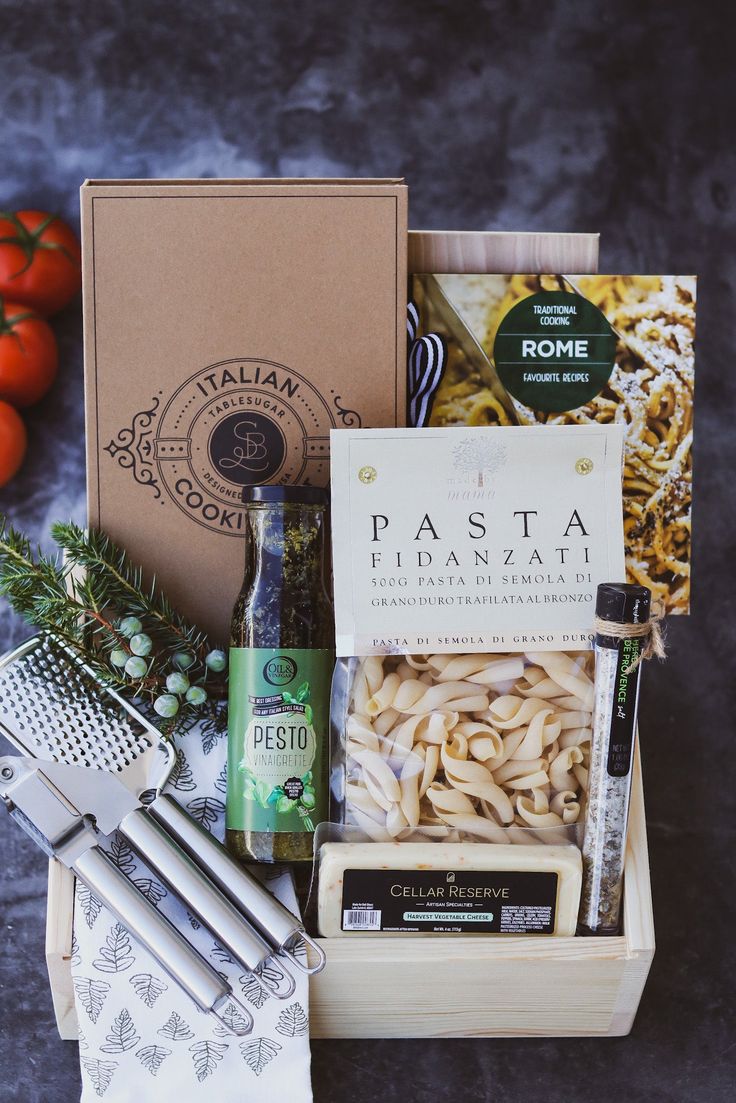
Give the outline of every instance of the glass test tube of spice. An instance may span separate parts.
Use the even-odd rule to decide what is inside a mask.
[[[334,665],[334,616],[324,579],[326,493],[322,488],[295,485],[277,486],[247,487],[242,494],[246,507],[246,560],[243,584],[232,616],[229,684],[227,844],[232,853],[246,862],[306,862],[312,859],[314,830],[327,816],[327,786],[330,684]]]
[[[583,879],[578,928],[580,934],[613,935],[619,933],[625,849],[638,703],[640,665],[630,669],[640,656],[648,630],[651,595],[646,587],[628,584],[603,584],[598,586],[596,607],[597,627],[595,639],[595,697],[588,798],[583,845]]]

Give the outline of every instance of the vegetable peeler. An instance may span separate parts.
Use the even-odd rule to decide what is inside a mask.
[[[284,959],[311,973],[325,964],[320,950],[316,966],[307,965],[304,942],[312,943],[298,919],[279,903],[168,795],[160,793],[176,763],[175,749],[136,707],[104,683],[72,650],[49,634],[33,637],[0,659],[0,730],[24,757],[0,757],[0,794],[11,814],[45,851],[65,864],[100,898],[202,1010],[221,1018],[228,1001],[238,1003],[226,982],[108,858],[100,846],[100,835],[119,830],[143,859],[213,934],[218,943],[272,995],[288,999],[296,985]],[[253,1019],[242,1009],[251,1030]]]

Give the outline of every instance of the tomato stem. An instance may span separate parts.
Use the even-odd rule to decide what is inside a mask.
[[[56,213],[47,215],[34,230],[29,230],[13,212],[0,211],[0,219],[10,222],[16,231],[16,237],[6,237],[0,238],[0,244],[12,244],[20,248],[25,257],[25,262],[19,270],[11,275],[9,279],[15,279],[24,274],[32,264],[36,250],[41,249],[58,251],[62,252],[75,267],[80,268],[79,262],[63,244],[55,242],[45,242],[40,239],[45,230],[59,217]]]
[[[19,334],[14,332],[14,326],[27,319],[35,319],[39,317],[35,312],[29,310],[24,312],[8,316],[6,310],[6,305],[0,297],[0,336],[10,335],[16,339],[22,344]]]

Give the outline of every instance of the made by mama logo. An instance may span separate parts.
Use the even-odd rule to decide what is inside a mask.
[[[220,361],[203,368],[184,381],[167,400],[161,391],[147,409],[138,412],[104,449],[140,485],[148,488],[162,505],[172,502],[195,522],[214,531],[235,536],[243,534],[242,488],[271,482],[327,484],[329,476],[329,431],[337,427],[361,427],[360,414],[343,406],[341,396],[330,391],[330,403],[305,376],[285,365],[262,359],[246,358]]]
[[[452,460],[453,474],[448,479],[448,498],[487,499],[494,497],[493,478],[506,464],[506,450],[493,433],[473,434],[455,444],[452,450]]]

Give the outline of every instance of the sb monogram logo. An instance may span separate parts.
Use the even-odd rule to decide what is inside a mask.
[[[233,436],[243,442],[244,446],[234,445],[231,456],[223,456],[219,462],[220,467],[225,470],[237,468],[242,468],[251,472],[262,472],[268,467],[268,452],[265,433],[258,431],[256,421],[244,420],[237,423],[233,429]]]
[[[243,486],[270,481],[281,469],[286,453],[286,441],[276,419],[260,412],[232,413],[220,420],[210,436],[208,448],[213,468],[228,482]]]

